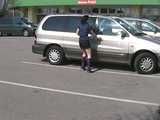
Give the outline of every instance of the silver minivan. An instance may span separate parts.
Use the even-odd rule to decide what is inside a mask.
[[[97,33],[97,37],[101,39],[101,42],[97,42],[91,35],[91,45],[93,50],[94,60],[99,61],[117,63],[122,63],[127,64],[134,68],[138,73],[146,74],[150,74],[155,72],[160,65],[160,39],[156,37],[146,35],[137,29],[122,21],[121,22],[116,20],[111,17],[101,16],[90,16],[88,22]],[[80,15],[49,15],[44,18],[40,23],[36,32],[36,38],[32,47],[32,52],[37,54],[41,54],[48,59],[49,63],[54,65],[63,64],[66,58],[70,59],[71,58],[75,58],[80,59],[81,55],[79,44],[79,37],[75,32],[78,25],[82,16]]]

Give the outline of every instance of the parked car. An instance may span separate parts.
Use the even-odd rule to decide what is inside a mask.
[[[126,23],[121,24],[115,20],[111,17],[99,16],[90,16],[89,20],[89,24],[93,27],[97,28],[97,36],[103,41],[99,42],[91,42],[92,50],[93,48],[96,55],[95,60],[98,61],[117,63],[122,63],[127,64],[134,68],[138,73],[146,74],[150,74],[155,72],[160,65],[160,40],[152,36],[148,36],[137,29],[131,26]],[[50,64],[56,65],[63,64],[66,58],[70,59],[75,58],[80,59],[81,53],[79,46],[79,38],[76,33],[77,23],[78,25],[82,16],[80,15],[49,15],[44,18],[40,23],[36,32],[36,38],[32,47],[32,51],[36,54],[40,54],[47,58]]]
[[[30,36],[34,35],[34,34],[36,27],[32,22],[32,24],[28,22],[27,21],[25,18],[19,17],[0,17],[0,34],[1,36],[6,35],[17,35]]]
[[[145,33],[149,35],[157,36],[160,37],[160,26],[157,24],[147,19],[132,18],[123,18],[133,25],[144,32]]]
[[[149,19],[150,20],[159,26],[160,26],[160,15],[154,15],[156,16],[152,15],[154,16],[149,16],[143,17]]]

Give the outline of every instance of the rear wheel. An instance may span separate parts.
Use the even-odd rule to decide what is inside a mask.
[[[135,58],[134,65],[134,67],[137,72],[141,74],[151,74],[155,72],[157,68],[157,61],[156,57],[152,54],[147,52],[140,54]]]
[[[62,48],[57,46],[52,46],[50,47],[49,47],[46,53],[47,58],[50,64],[55,65],[59,65],[64,63],[64,61],[65,57],[64,52]]]
[[[3,32],[0,32],[0,36],[7,36],[7,33]]]

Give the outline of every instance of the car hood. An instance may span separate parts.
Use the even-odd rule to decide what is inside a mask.
[[[145,35],[143,36],[139,36],[138,38],[142,39],[146,41],[147,41],[158,44],[160,45],[160,37],[153,36]]]

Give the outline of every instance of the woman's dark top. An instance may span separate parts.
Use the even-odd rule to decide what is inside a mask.
[[[82,24],[81,22],[78,26],[79,30],[79,33],[78,33],[80,37],[80,41],[83,40],[89,40],[88,34],[90,33],[90,27],[88,23],[86,22]]]

